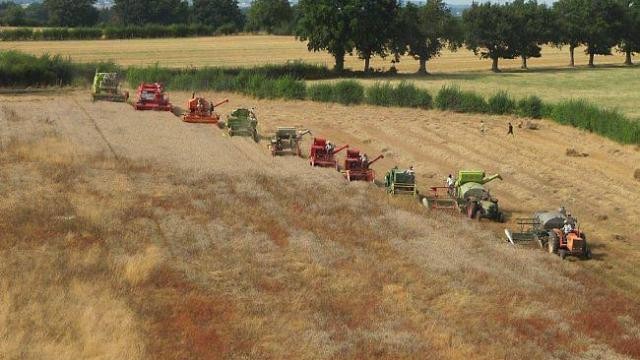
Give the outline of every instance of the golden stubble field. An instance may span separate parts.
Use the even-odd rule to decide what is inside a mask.
[[[112,60],[122,65],[152,65],[157,63],[163,66],[177,67],[198,66],[222,66],[229,67],[268,64],[280,64],[293,60],[301,60],[306,62],[326,65],[331,68],[334,63],[333,58],[325,52],[309,52],[305,43],[290,36],[251,35],[236,35],[232,36],[189,38],[86,41],[50,41],[4,42],[0,43],[0,49],[13,49],[35,54],[61,54],[81,62],[92,62]],[[428,65],[430,71],[443,73],[482,70],[490,70],[490,61],[481,60],[466,48],[455,52],[444,51],[441,57],[433,60]],[[566,66],[569,62],[568,48],[544,47],[542,58],[529,60],[529,66],[533,68]],[[417,61],[405,56],[397,66],[400,72],[415,72],[418,67]],[[614,56],[597,57],[596,62],[600,64],[620,64],[625,60],[621,54],[614,53]],[[345,67],[361,71],[364,62],[355,56],[348,56]],[[384,59],[377,58],[372,60],[372,67],[387,70],[391,65],[391,57]],[[500,61],[502,69],[516,69],[520,67],[520,59]],[[576,65],[585,65],[588,59],[581,49],[576,49]]]
[[[91,103],[86,92],[2,97],[0,124],[0,352],[9,358],[374,358],[492,359],[501,358],[590,358],[623,359],[640,357],[640,307],[638,303],[638,197],[631,167],[640,162],[640,152],[573,129],[543,122],[537,132],[516,132],[516,139],[504,138],[504,118],[484,117],[490,131],[482,138],[477,130],[478,117],[428,111],[256,100],[229,94],[206,94],[212,97],[229,97],[232,103],[218,110],[227,114],[234,106],[256,106],[264,135],[281,125],[300,125],[373,154],[384,152],[386,159],[374,167],[382,174],[391,165],[415,164],[421,188],[441,182],[446,173],[464,166],[501,172],[506,180],[490,185],[504,208],[515,215],[564,203],[581,219],[594,247],[594,261],[562,261],[537,249],[509,248],[499,236],[501,227],[428,212],[408,198],[391,198],[371,184],[346,184],[335,171],[310,168],[304,159],[270,157],[264,144],[226,136],[213,126],[185,124],[169,113],[135,112],[125,104]],[[576,159],[564,157],[567,138],[578,139],[576,147],[590,157]],[[177,105],[190,95],[173,93]]]

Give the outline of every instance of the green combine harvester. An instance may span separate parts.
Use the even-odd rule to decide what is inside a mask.
[[[126,91],[121,91],[120,86],[119,78],[117,73],[100,73],[96,72],[92,86],[92,100],[94,101],[99,100],[117,102],[126,102],[129,97],[129,93]]]
[[[452,188],[444,187],[430,187],[431,193],[422,199],[422,203],[430,210],[456,210],[473,219],[478,219],[485,218],[500,222],[505,222],[504,214],[500,211],[497,199],[491,196],[490,192],[483,186],[487,183],[496,179],[502,180],[501,176],[497,174],[490,176],[486,176],[484,171],[459,171],[457,180]]]
[[[257,131],[257,126],[258,120],[253,110],[244,108],[240,108],[235,110],[228,116],[226,125],[228,128],[228,132],[229,136],[241,136],[252,137],[256,143],[260,140]]]
[[[406,170],[401,170],[396,167],[394,167],[387,172],[385,176],[385,187],[388,193],[394,195],[399,194],[410,195],[417,196],[417,191],[415,175],[413,172]]]
[[[278,127],[274,136],[271,138],[269,146],[270,151],[273,156],[286,154],[287,153],[294,154],[302,158],[302,151],[300,145],[303,136],[312,132],[309,130],[299,130],[294,127]]]

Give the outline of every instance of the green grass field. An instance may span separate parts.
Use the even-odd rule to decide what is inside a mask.
[[[418,86],[428,89],[434,96],[443,85],[452,84],[459,85],[461,89],[474,91],[486,96],[490,96],[501,90],[505,90],[514,97],[519,99],[531,95],[536,95],[548,102],[556,102],[567,99],[584,99],[604,107],[618,110],[631,117],[640,118],[640,75],[640,68],[636,67],[608,66],[603,66],[592,69],[582,67],[574,69],[564,68],[548,68],[536,70],[522,71],[516,70],[495,74],[488,72],[463,72],[431,75],[426,77],[413,75],[400,75],[391,82],[398,82],[402,80],[413,82]],[[366,85],[370,85],[378,81],[387,81],[388,79],[372,79],[360,80]]]

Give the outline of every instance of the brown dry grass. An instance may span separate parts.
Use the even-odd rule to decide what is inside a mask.
[[[271,159],[264,149],[243,139],[227,139],[211,127],[186,125],[165,114],[141,114],[127,110],[123,120],[111,113],[122,104],[90,104],[87,100],[52,98],[57,104],[47,115],[57,120],[51,124],[41,121],[40,107],[52,101],[41,97],[28,97],[34,106],[9,124],[7,116],[23,98],[8,98],[3,123],[0,184],[0,352],[7,358],[355,358],[431,358],[435,359],[500,358],[640,358],[640,309],[636,299],[608,286],[602,276],[580,263],[562,261],[535,250],[510,248],[480,225],[442,214],[426,214],[417,203],[389,196],[367,184],[345,184],[335,172],[309,169],[305,162],[291,158]],[[265,130],[286,119],[270,118],[268,103],[259,103]],[[336,140],[346,136],[335,131]]]

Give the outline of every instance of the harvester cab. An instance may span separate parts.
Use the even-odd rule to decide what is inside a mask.
[[[380,155],[372,160],[370,160],[357,149],[347,149],[346,157],[344,161],[344,165],[342,172],[345,177],[349,181],[364,181],[373,182],[375,179],[375,171],[369,167],[377,161],[383,158],[385,156]]]
[[[498,200],[491,195],[488,189],[484,187],[485,184],[496,179],[502,180],[502,177],[498,174],[486,176],[485,172],[476,170],[470,171],[460,170],[455,185],[455,194],[451,194],[456,198],[460,211],[465,212],[469,218],[477,219],[486,218],[500,222],[504,222],[504,215],[500,210],[498,204]]]
[[[92,101],[101,100],[119,102],[126,102],[129,97],[129,93],[126,91],[121,91],[119,78],[117,73],[100,73],[96,72],[94,76],[92,87]]]
[[[225,99],[215,104],[202,97],[195,97],[195,92],[191,99],[187,101],[187,108],[189,112],[183,115],[183,121],[191,123],[202,123],[217,124],[221,117],[215,112],[215,108],[221,105],[229,102],[229,100]]]
[[[164,86],[160,83],[141,83],[137,90],[137,99],[134,105],[136,110],[146,110],[169,111],[173,111],[173,107],[164,91]]]
[[[406,170],[401,170],[396,166],[388,171],[385,176],[385,188],[389,194],[406,194],[416,196],[417,194],[416,180],[415,175],[412,171]]]
[[[229,136],[243,136],[252,137],[255,142],[259,142],[259,138],[257,128],[258,121],[255,113],[252,109],[240,108],[235,110],[228,116],[227,121],[228,132]]]
[[[281,155],[287,153],[292,153],[302,157],[302,152],[300,147],[300,143],[304,135],[310,134],[311,130],[298,130],[294,127],[278,127],[275,134],[271,139],[269,146],[272,156]]]
[[[327,140],[323,138],[314,138],[311,146],[310,153],[309,157],[311,166],[328,167],[333,167],[339,170],[339,166],[336,159],[335,155],[339,152],[349,147],[349,145],[347,144],[337,148],[330,147]]]

